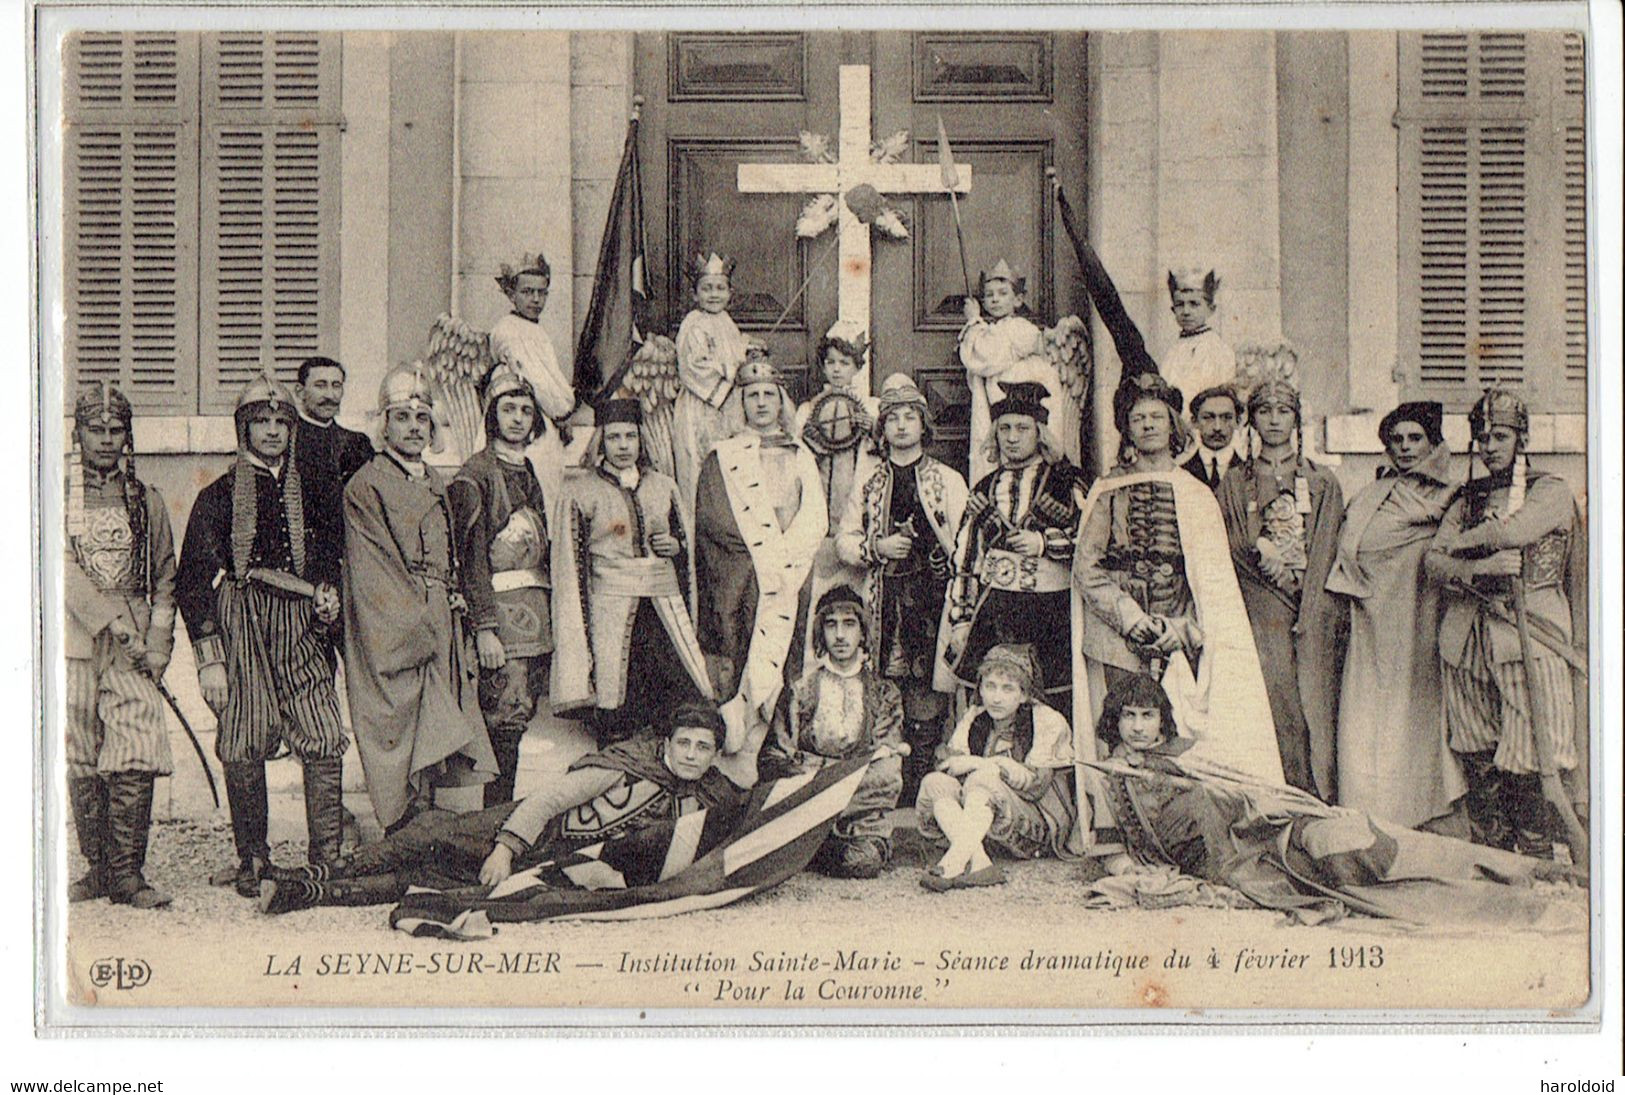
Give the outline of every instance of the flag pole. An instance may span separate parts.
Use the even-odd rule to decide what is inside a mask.
[[[949,193],[956,230],[966,300],[971,299],[972,295],[961,213],[957,201],[957,189],[960,183],[957,167],[953,160],[943,121],[939,112],[937,119],[939,145],[938,150],[942,184]]]

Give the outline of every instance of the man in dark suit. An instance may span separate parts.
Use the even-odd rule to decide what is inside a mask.
[[[1197,440],[1188,459],[1181,466],[1216,492],[1226,471],[1239,460],[1232,446],[1239,423],[1239,400],[1233,388],[1227,384],[1204,389],[1191,401],[1190,414]]]
[[[343,522],[342,511],[343,488],[355,471],[370,460],[375,449],[367,435],[343,427],[336,422],[344,392],[346,373],[339,361],[319,356],[306,359],[299,368],[296,390],[299,406],[295,454],[303,484],[312,495],[319,535],[335,537],[336,550],[342,555]]]

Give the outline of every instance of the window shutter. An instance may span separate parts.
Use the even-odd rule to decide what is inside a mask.
[[[1585,53],[1583,37],[1577,33],[1564,34],[1563,53],[1563,94],[1562,98],[1564,215],[1563,229],[1564,347],[1564,379],[1570,385],[1584,391],[1588,343],[1587,286],[1588,282],[1587,249],[1586,179],[1587,163],[1584,118],[1585,90]]]
[[[78,33],[66,46],[65,235],[67,335],[65,353],[69,392],[85,383],[109,380],[118,384],[138,410],[188,413],[194,408],[196,371],[197,105],[196,35],[170,33]]]
[[[1407,397],[1439,398],[1457,410],[1469,404],[1486,385],[1521,386],[1540,410],[1571,410],[1584,406],[1585,339],[1585,174],[1583,115],[1583,43],[1576,34],[1486,32],[1403,34],[1400,53],[1401,345],[1408,348]],[[1565,110],[1573,116],[1554,125],[1554,113]]]
[[[338,37],[311,33],[242,33],[204,35],[201,279],[204,296],[201,312],[203,368],[201,401],[204,413],[230,411],[243,384],[261,369],[262,355],[269,349],[280,377],[291,380],[303,358],[336,350],[338,308],[339,62]]]

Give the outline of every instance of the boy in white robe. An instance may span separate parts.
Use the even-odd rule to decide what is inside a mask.
[[[1170,385],[1181,392],[1187,406],[1192,406],[1197,396],[1205,390],[1235,382],[1237,367],[1235,352],[1212,326],[1220,280],[1213,270],[1182,269],[1167,272],[1172,313],[1179,327],[1179,340],[1161,355],[1162,374]]]
[[[731,298],[731,278],[735,261],[713,253],[697,258],[692,267],[694,307],[684,318],[677,333],[678,376],[682,386],[674,409],[673,440],[676,479],[689,514],[694,512],[695,496],[701,465],[719,440],[732,435],[742,422],[734,380],[750,343],[726,311]]]
[[[1025,278],[1018,276],[1002,258],[992,269],[981,274],[977,297],[965,301],[965,324],[959,335],[958,355],[966,369],[971,398],[971,445],[968,483],[977,484],[997,467],[991,443],[994,430],[990,407],[1004,397],[1004,385],[1026,381],[1042,385],[1048,393],[1042,402],[1062,439],[1076,433],[1063,418],[1067,403],[1059,375],[1044,352],[1042,330],[1020,311],[1026,288]],[[1068,456],[1075,456],[1073,443],[1062,440]]]

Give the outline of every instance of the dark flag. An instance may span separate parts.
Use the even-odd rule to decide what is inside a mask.
[[[649,308],[641,170],[637,153],[640,101],[635,101],[599,254],[592,296],[575,351],[573,382],[579,398],[591,402],[614,390],[634,348],[643,341],[649,320]]]
[[[640,919],[720,907],[775,886],[805,868],[827,837],[867,771],[871,757],[862,756],[756,786],[744,801],[698,810],[516,873],[497,887],[468,887],[451,890],[412,888],[390,915],[390,926],[413,935],[465,939],[489,936],[492,922],[529,922],[556,919]]]

